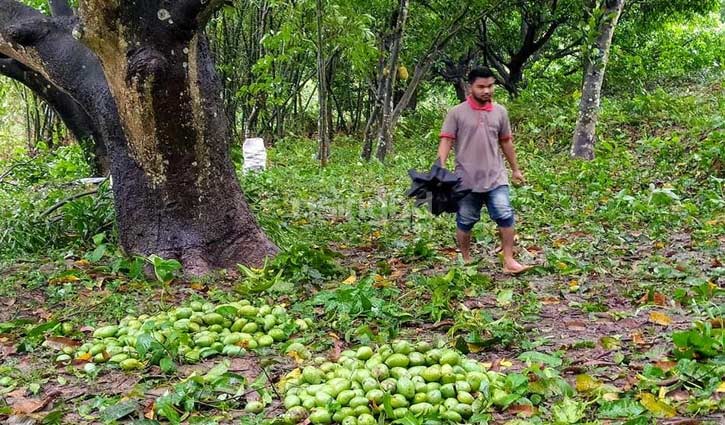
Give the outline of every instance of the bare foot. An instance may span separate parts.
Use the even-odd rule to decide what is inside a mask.
[[[514,274],[514,275],[522,273],[532,268],[532,266],[527,265],[523,265],[513,259],[504,261],[503,272],[507,274]]]

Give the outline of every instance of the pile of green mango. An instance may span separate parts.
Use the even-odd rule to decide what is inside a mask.
[[[95,363],[114,363],[124,370],[143,369],[145,359],[140,357],[137,348],[141,334],[148,340],[149,335],[161,344],[173,337],[178,343],[178,353],[181,360],[187,363],[195,363],[203,359],[217,355],[242,356],[250,349],[270,346],[277,342],[286,340],[290,334],[306,329],[312,324],[310,319],[293,319],[287,312],[284,306],[263,304],[256,306],[246,299],[217,306],[210,303],[193,302],[187,307],[180,307],[151,316],[144,314],[137,317],[125,317],[118,324],[100,327],[93,332],[93,340],[85,343],[79,347],[65,347],[62,353],[55,358],[58,363],[68,363],[74,359],[81,359]]]
[[[288,375],[281,383],[285,396],[286,418],[288,422],[296,423],[307,418],[314,424],[341,423],[345,425],[373,425],[383,411],[390,420],[399,419],[408,415],[421,416],[433,414],[450,422],[462,423],[487,405],[486,398],[496,388],[504,385],[505,376],[497,372],[487,371],[481,363],[467,358],[456,351],[439,346],[434,348],[430,343],[424,342],[395,341],[381,346],[376,350],[368,346],[362,346],[355,350],[344,350],[336,363],[318,357],[309,365]]]

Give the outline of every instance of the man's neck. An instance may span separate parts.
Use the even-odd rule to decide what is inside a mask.
[[[489,102],[482,103],[475,98],[474,96],[470,95],[469,95],[467,99],[467,101],[469,105],[472,109],[477,110],[491,111],[493,108],[493,104],[492,100],[487,101]]]

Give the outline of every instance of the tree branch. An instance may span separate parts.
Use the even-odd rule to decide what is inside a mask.
[[[233,0],[184,0],[176,2],[171,12],[172,19],[174,19],[178,22],[182,22],[193,23],[196,28],[203,29],[216,11],[225,5],[233,5]]]

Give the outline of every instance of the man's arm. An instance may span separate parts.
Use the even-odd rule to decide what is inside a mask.
[[[450,152],[452,148],[455,141],[450,138],[442,136],[440,139],[438,150],[438,157],[441,162],[441,167],[446,168],[446,163]]]
[[[515,183],[520,184],[526,182],[522,172],[520,170],[517,162],[517,158],[513,143],[513,139],[509,136],[508,138],[503,139],[499,141],[499,143],[506,159],[510,166],[512,171],[512,179]]]

